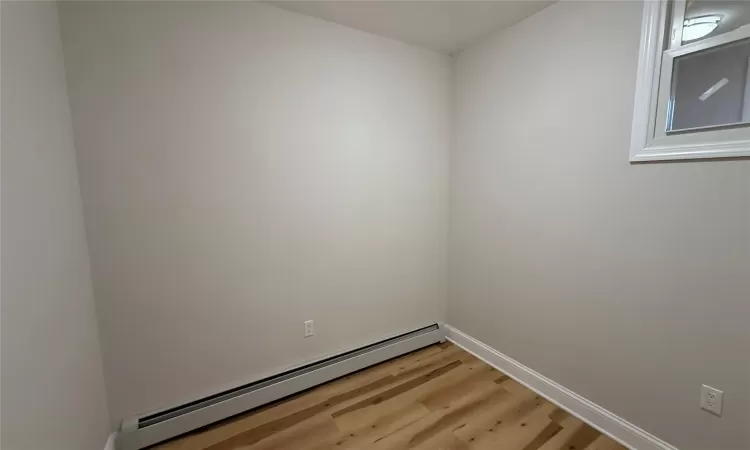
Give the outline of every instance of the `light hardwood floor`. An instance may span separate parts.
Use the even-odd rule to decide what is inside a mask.
[[[625,450],[622,446],[456,346],[447,343],[429,347],[326,384],[301,394],[155,447],[162,450],[373,449],[482,449],[505,450]]]

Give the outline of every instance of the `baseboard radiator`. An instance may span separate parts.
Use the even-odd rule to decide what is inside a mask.
[[[396,357],[445,340],[445,330],[442,325],[435,324],[421,328],[336,355],[269,377],[175,407],[148,414],[140,415],[123,421],[117,437],[116,446],[117,450],[139,450],[258,407]]]

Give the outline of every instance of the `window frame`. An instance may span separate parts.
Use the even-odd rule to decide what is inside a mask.
[[[743,39],[750,38],[750,26],[745,26],[722,34],[682,45],[682,24],[684,20],[685,0],[644,0],[642,29],[635,100],[631,133],[630,162],[739,157],[750,157],[750,124],[734,124],[723,126],[666,132],[668,109],[667,103],[671,101],[672,79],[672,69],[675,58],[720,46]],[[672,9],[677,11],[673,18]]]

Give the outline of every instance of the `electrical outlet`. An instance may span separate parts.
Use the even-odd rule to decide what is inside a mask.
[[[305,330],[304,337],[310,337],[314,335],[314,322],[313,320],[309,320],[304,322]]]
[[[723,398],[723,391],[704,385],[701,386],[701,408],[718,416],[722,416]]]

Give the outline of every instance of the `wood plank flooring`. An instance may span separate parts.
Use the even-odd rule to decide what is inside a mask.
[[[329,449],[370,450],[400,449],[557,450],[626,450],[622,446],[456,346],[447,343],[432,346],[323,385],[299,395],[153,447],[159,450],[212,450]]]

